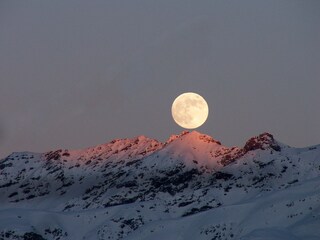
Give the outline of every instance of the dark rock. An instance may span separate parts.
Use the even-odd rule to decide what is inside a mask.
[[[278,145],[274,139],[273,135],[272,135],[269,133],[263,133],[256,137],[254,137],[248,140],[245,145],[244,148],[245,152],[256,150],[258,149],[265,150],[268,148],[270,148],[276,151],[281,151],[281,147]]]
[[[189,211],[183,214],[182,217],[190,216],[191,215],[201,212],[206,211],[213,208],[212,206],[203,206],[200,208],[193,208]]]
[[[45,238],[44,238],[40,235],[36,233],[32,232],[27,232],[29,233],[25,233],[23,236],[23,239],[26,240],[45,240]]]
[[[232,178],[233,176],[234,175],[227,173],[223,172],[219,172],[219,171],[214,174],[215,179],[219,179],[228,180]]]

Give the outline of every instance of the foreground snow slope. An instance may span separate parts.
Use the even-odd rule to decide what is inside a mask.
[[[0,161],[0,239],[167,239],[246,239],[250,240],[267,239],[320,239],[320,145],[306,148],[292,148],[276,141],[271,134],[265,133],[248,140],[243,148],[235,147],[226,147],[209,136],[194,131],[172,136],[164,143],[142,136],[132,139],[113,140],[112,142],[83,150],[58,150],[41,154],[25,152],[15,153]]]

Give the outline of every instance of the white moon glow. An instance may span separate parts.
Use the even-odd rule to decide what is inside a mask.
[[[175,99],[172,105],[172,114],[173,118],[177,124],[184,128],[189,129],[193,129],[198,127],[202,125],[206,120],[208,116],[209,110],[207,103],[203,97],[198,94],[190,92],[188,92],[180,95]]]

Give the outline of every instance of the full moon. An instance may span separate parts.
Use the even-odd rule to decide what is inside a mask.
[[[175,122],[182,127],[188,129],[192,129],[200,127],[206,120],[208,116],[209,110],[208,105],[204,98],[198,94],[192,92],[188,92],[180,95],[175,99],[172,105],[172,115]]]

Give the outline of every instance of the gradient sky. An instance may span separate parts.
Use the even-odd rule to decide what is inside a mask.
[[[242,146],[249,137],[268,131],[280,141],[293,146],[305,146],[320,143],[320,1],[280,1],[276,0],[262,1],[157,1],[153,0],[103,1],[13,1],[0,1],[0,158],[14,151],[33,151],[42,152],[59,148],[83,148],[107,142],[113,139],[144,135],[161,140],[184,130],[175,124],[171,116],[171,105],[176,96],[187,91],[197,92],[207,100],[210,110],[209,119],[198,131],[208,134],[229,146],[236,145]]]

